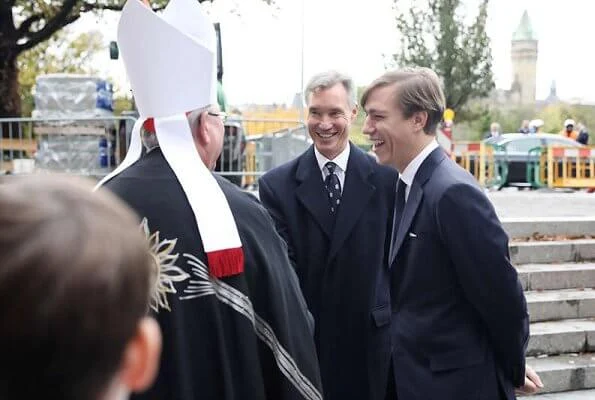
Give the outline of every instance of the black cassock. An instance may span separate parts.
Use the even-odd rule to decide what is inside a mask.
[[[155,314],[163,333],[163,349],[159,375],[149,392],[133,397],[139,399],[182,400],[321,399],[319,371],[312,334],[312,323],[295,274],[290,266],[284,242],[277,234],[269,215],[253,196],[242,192],[233,185],[220,177],[216,178],[227,199],[238,228],[245,259],[244,273],[219,279],[209,274],[206,257],[193,212],[175,175],[158,148],[144,156],[105,185],[133,208],[151,232],[154,250],[162,260],[159,303],[152,303],[159,311]]]

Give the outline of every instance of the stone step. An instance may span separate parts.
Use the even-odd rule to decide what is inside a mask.
[[[510,254],[511,260],[514,265],[525,264],[552,263],[560,263],[575,262],[595,260],[595,239],[580,239],[576,240],[558,241],[509,242]]]
[[[585,235],[595,237],[595,217],[549,217],[519,218],[505,218],[501,219],[502,225],[510,238],[524,238],[531,237],[535,234],[553,236],[557,235],[576,236],[581,236]]]
[[[517,271],[524,290],[550,290],[580,288],[595,288],[595,263],[568,263],[566,264],[527,264],[517,266]]]
[[[525,293],[531,322],[537,322],[568,319],[591,318],[595,317],[595,290],[589,288],[584,290],[578,289],[557,290],[545,291],[530,291]]]
[[[527,356],[552,355],[567,353],[595,352],[595,319],[571,319],[567,320],[543,322],[532,323],[530,327],[531,336],[528,345],[527,352]]]
[[[586,353],[582,354],[568,354],[549,357],[527,358],[526,363],[532,367],[539,375],[544,385],[540,393],[564,392],[574,390],[591,389],[595,388],[595,353]]]
[[[557,393],[553,393],[537,394],[529,396],[520,396],[516,398],[519,400],[591,400],[595,399],[595,389],[588,389],[586,390],[581,390],[566,392]]]

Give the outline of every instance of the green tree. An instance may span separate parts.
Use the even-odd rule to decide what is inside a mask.
[[[350,140],[355,144],[361,148],[367,151],[371,147],[371,143],[367,136],[363,134],[363,126],[365,118],[365,114],[360,106],[358,111],[358,115],[351,128],[350,133]],[[356,101],[359,106],[361,98],[366,86],[358,86],[356,89]]]
[[[481,0],[477,14],[470,24],[466,24],[466,16],[460,12],[461,0],[427,0],[426,7],[422,8],[416,6],[409,8],[407,12],[400,10],[398,6],[399,0],[394,0],[394,6],[397,12],[397,27],[401,35],[401,51],[392,57],[398,66],[420,66],[432,68],[442,79],[448,107],[458,112],[473,98],[481,98],[487,96],[494,87],[490,41],[485,30],[487,18],[488,0]]]
[[[523,120],[530,120],[536,118],[535,113],[535,108],[531,106],[502,107],[474,102],[469,102],[457,115],[457,122],[453,131],[453,135],[456,140],[481,140],[489,130],[491,123],[496,122],[500,124],[503,133],[513,133],[518,132]]]
[[[17,65],[19,72],[18,82],[19,86],[19,94],[21,101],[21,114],[25,116],[30,115],[34,105],[32,90],[37,76],[41,74],[55,73],[59,72],[68,73],[97,74],[97,72],[92,63],[93,56],[105,48],[100,31],[92,31],[80,34],[70,42],[64,40],[67,35],[66,31],[61,31],[48,40],[31,49],[20,54],[17,60]]]
[[[19,116],[21,112],[18,84],[19,70],[17,60],[20,54],[45,42],[62,29],[80,18],[82,14],[89,12],[100,12],[104,10],[121,10],[126,0],[0,0],[0,117]],[[149,0],[154,9],[161,9],[167,4],[168,0]],[[271,5],[275,0],[262,0]],[[201,2],[206,0],[197,0]]]
[[[120,96],[116,95],[113,100],[113,104],[114,114],[116,115],[120,115],[124,111],[132,111],[133,109],[133,101],[132,96],[124,96],[120,95]]]

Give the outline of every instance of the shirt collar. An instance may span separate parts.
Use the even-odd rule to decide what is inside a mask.
[[[434,150],[439,146],[436,140],[432,140],[407,166],[404,171],[400,175],[400,179],[410,187],[417,172],[423,162],[430,154]]]
[[[350,152],[350,145],[348,142],[345,148],[335,159],[331,160],[328,159],[318,151],[315,145],[314,150],[318,165],[320,170],[324,172],[324,167],[328,161],[334,162],[337,166],[337,168],[344,172],[346,171]]]

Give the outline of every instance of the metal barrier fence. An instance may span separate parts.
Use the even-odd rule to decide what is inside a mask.
[[[535,188],[547,187],[552,188],[595,188],[595,147],[566,147],[562,146],[538,147],[529,149],[525,155],[509,154],[506,147],[480,142],[458,142],[453,145],[452,149],[451,158],[475,177],[481,185],[487,188],[500,188],[506,184]],[[521,174],[524,182],[519,181]],[[509,182],[511,178],[513,182]]]
[[[55,118],[0,118],[0,173],[25,173],[49,171],[101,177],[108,173],[124,159],[135,120],[132,116],[102,118],[71,118],[67,119]],[[310,144],[305,125],[299,121],[277,120],[252,120],[230,119],[226,122],[222,153],[217,163],[215,172],[222,175],[239,186],[254,186],[259,176],[270,169],[291,159],[303,152]],[[246,136],[246,127],[259,134]]]
[[[541,188],[545,186],[542,174],[541,168],[543,153],[546,148],[539,146],[528,150],[528,156],[526,168],[526,180],[528,184],[531,188]]]
[[[135,118],[128,116],[112,117],[80,118],[63,119],[59,118],[0,118],[0,173],[29,173],[35,171],[56,171],[82,175],[101,177],[110,172],[125,156],[130,134]]]
[[[254,120],[241,120],[242,126],[251,126],[261,133],[257,135],[245,136],[245,147],[241,163],[227,163],[227,168],[216,168],[216,172],[220,174],[241,187],[254,188],[257,184],[258,178],[269,170],[286,162],[296,157],[308,148],[311,142],[304,124],[298,121]],[[220,160],[231,160],[225,145]]]
[[[0,173],[25,173],[49,171],[91,176],[99,178],[106,175],[124,159],[135,120],[132,116],[102,118],[71,118],[67,119],[55,118],[10,118],[0,119]],[[253,120],[229,119],[225,124],[224,142],[222,152],[214,171],[241,187],[254,187],[257,183],[258,177],[270,169],[290,160],[303,152],[311,142],[305,126],[302,122],[281,120]],[[250,128],[257,135],[246,135],[246,127]]]
[[[546,183],[549,188],[595,188],[595,147],[573,148],[568,147],[552,146],[542,151],[540,174],[541,181]]]
[[[453,144],[451,154],[451,158],[475,177],[482,186],[490,188],[500,188],[506,182],[508,174],[508,167],[506,149],[499,146],[490,145],[483,142],[458,142]]]

